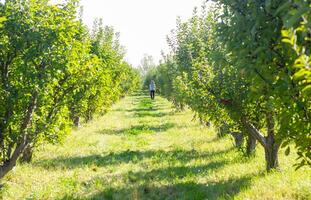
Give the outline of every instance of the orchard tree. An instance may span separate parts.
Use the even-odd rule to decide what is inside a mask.
[[[136,83],[134,79],[130,80],[124,75],[129,73],[139,79],[135,74],[134,70],[122,60],[122,54],[114,42],[113,35],[110,29],[104,35],[105,41],[99,44],[101,51],[94,51],[94,40],[77,16],[78,1],[74,0],[68,0],[65,4],[55,5],[49,4],[48,0],[6,0],[4,4],[0,3],[0,132],[0,178],[6,175],[16,164],[22,153],[25,153],[23,157],[26,161],[31,159],[32,148],[39,143],[46,141],[53,143],[60,142],[70,130],[72,123],[72,118],[83,116],[87,120],[95,114],[107,109],[112,103],[120,98],[120,94],[134,88]],[[131,81],[127,86],[120,84],[127,80]]]
[[[310,149],[300,148],[306,144],[310,147],[310,102],[301,91],[299,86],[295,80],[295,73],[291,67],[295,60],[293,55],[295,55],[286,45],[283,41],[282,34],[284,28],[292,26],[297,26],[302,23],[305,24],[310,15],[310,2],[301,0],[300,5],[293,2],[276,0],[274,1],[248,1],[243,3],[235,1],[217,1],[219,6],[223,9],[223,14],[219,15],[219,38],[226,45],[226,49],[232,60],[235,68],[240,71],[242,76],[250,86],[250,90],[245,97],[245,106],[250,107],[257,104],[260,106],[257,116],[265,118],[266,136],[261,131],[249,118],[252,114],[252,110],[245,110],[241,120],[244,125],[263,146],[265,150],[267,165],[267,170],[278,167],[277,153],[280,146],[284,141],[283,146],[287,146],[290,140],[294,140],[298,148],[298,153],[302,161],[300,166],[310,162]],[[309,40],[307,35],[303,40]],[[289,146],[286,152],[289,153]]]
[[[47,1],[34,1],[22,0],[18,1],[8,0],[1,7],[1,15],[6,17],[6,20],[1,28],[1,35],[0,42],[1,46],[0,57],[1,82],[0,86],[1,96],[0,102],[1,106],[0,113],[0,135],[1,155],[0,178],[6,174],[16,165],[16,161],[27,146],[34,141],[43,139],[51,142],[55,142],[61,139],[63,135],[68,133],[70,126],[68,119],[68,115],[69,111],[66,105],[71,94],[79,85],[79,77],[81,76],[85,66],[79,64],[80,59],[79,55],[84,54],[83,43],[81,43],[81,24],[75,20],[76,1],[72,1],[60,6],[50,6]]]
[[[146,77],[149,71],[153,70],[156,66],[156,65],[152,56],[147,54],[145,54],[141,60],[140,66],[138,68],[140,72],[142,77]]]
[[[242,1],[218,0],[211,13],[206,12],[204,6],[202,15],[198,15],[196,9],[193,16],[187,23],[178,20],[176,33],[170,38],[169,43],[172,47],[172,60],[176,65],[173,80],[173,90],[182,96],[181,101],[185,102],[204,121],[211,121],[218,126],[229,125],[229,132],[242,132],[247,138],[247,153],[253,152],[255,145],[255,139],[265,148],[267,171],[278,167],[278,152],[281,145],[287,147],[286,154],[290,151],[288,144],[291,140],[295,142],[301,162],[298,167],[310,163],[310,99],[308,95],[310,60],[310,8],[307,1],[290,2],[286,1]],[[162,78],[158,80],[165,80],[165,74],[174,69],[166,62],[156,70]],[[164,88],[167,83],[160,86]]]
[[[282,42],[286,43],[287,55],[290,58],[291,62],[287,63],[287,67],[291,74],[292,82],[297,90],[295,97],[296,101],[301,103],[297,104],[301,113],[304,125],[302,127],[298,122],[296,125],[296,134],[291,134],[291,138],[296,142],[296,146],[299,150],[298,155],[302,160],[299,166],[307,164],[311,165],[311,127],[310,123],[311,119],[310,113],[311,107],[311,16],[310,1],[301,1],[295,0],[292,2],[288,2],[279,7],[278,12],[282,13],[281,17],[283,21],[284,25],[282,32]],[[301,131],[301,129],[305,129],[305,131]]]

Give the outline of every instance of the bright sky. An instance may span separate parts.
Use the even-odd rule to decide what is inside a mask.
[[[81,0],[81,4],[84,8],[84,22],[90,27],[91,27],[95,18],[103,18],[104,25],[111,25],[121,34],[120,39],[121,43],[126,49],[126,60],[134,66],[138,66],[144,54],[152,55],[157,62],[161,57],[161,50],[168,51],[168,47],[166,41],[166,37],[175,26],[177,16],[179,16],[183,19],[190,17],[195,6],[200,7],[205,0]]]

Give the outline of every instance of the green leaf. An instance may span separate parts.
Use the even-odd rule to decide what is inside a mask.
[[[1,23],[7,20],[6,17],[0,17],[0,23]]]
[[[283,142],[281,146],[281,148],[286,147],[289,143],[289,141],[287,140]]]
[[[307,70],[303,69],[300,70],[294,74],[293,78],[296,80],[301,80],[305,79],[305,78],[307,75]]]
[[[311,95],[311,85],[309,85],[305,87],[304,88],[302,91],[304,94],[308,96]]]
[[[283,37],[282,42],[287,43],[293,45],[294,45],[290,39],[288,38],[284,38]]]
[[[3,27],[3,21],[4,23],[6,21],[6,17],[0,17],[0,28]]]
[[[256,55],[266,49],[264,48],[266,47],[258,47],[254,52],[253,54]]]
[[[287,147],[286,151],[285,149],[285,154],[287,157],[290,153],[290,147]]]
[[[291,5],[291,1],[288,1],[282,5],[278,8],[274,14],[274,16],[276,16],[281,12],[286,9],[288,9]]]
[[[284,24],[286,28],[290,28],[292,27],[300,21],[302,20],[302,15],[306,12],[307,12],[309,8],[307,7],[301,7],[295,14],[288,19],[286,20]]]

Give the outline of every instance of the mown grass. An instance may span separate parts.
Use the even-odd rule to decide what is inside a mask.
[[[193,115],[190,111],[180,112],[175,112],[167,101],[159,97],[153,102],[147,96],[136,94],[121,101],[106,115],[75,131],[66,140],[64,144],[55,146],[49,145],[39,148],[33,162],[27,165],[18,165],[2,182],[1,195],[3,199],[56,199],[60,200],[71,199],[189,199],[311,199],[311,172],[309,168],[302,168],[296,172],[292,166],[295,160],[295,154],[285,157],[283,150],[280,154],[281,170],[266,174],[262,148],[258,148],[255,157],[246,159],[234,148],[231,137],[217,138],[213,129],[201,126],[198,122],[192,121]]]

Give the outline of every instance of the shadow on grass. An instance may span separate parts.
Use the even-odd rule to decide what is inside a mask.
[[[152,112],[157,110],[159,110],[153,107],[149,107],[145,108],[139,107],[141,108],[136,108],[124,110],[127,112],[132,112],[136,113],[141,112],[148,112],[152,111]]]
[[[138,163],[145,159],[152,158],[156,162],[161,162],[164,160],[171,162],[178,160],[181,163],[185,164],[194,159],[211,159],[215,156],[223,155],[235,150],[231,148],[226,150],[214,152],[203,153],[193,150],[187,151],[183,150],[165,151],[161,150],[153,151],[133,151],[129,150],[117,153],[111,153],[104,155],[92,155],[77,157],[59,157],[54,159],[40,160],[33,163],[33,165],[38,167],[42,167],[46,169],[81,168],[95,165],[99,167],[110,166],[118,165],[124,163]]]
[[[102,134],[113,135],[121,135],[119,134],[128,135],[137,135],[147,133],[155,133],[164,132],[174,127],[176,125],[173,123],[165,123],[157,126],[155,126],[144,124],[132,126],[130,128],[120,129],[103,129],[98,132],[98,133]]]
[[[62,200],[69,199],[74,199],[78,200],[87,199],[91,200],[114,199],[160,199],[167,199],[171,200],[176,199],[187,199],[200,200],[207,199],[211,200],[224,199],[231,199],[242,191],[248,188],[251,182],[251,176],[246,176],[241,178],[231,179],[224,181],[213,182],[211,181],[204,184],[200,184],[192,181],[167,185],[159,187],[151,183],[147,183],[138,185],[129,185],[123,188],[112,188],[110,187],[101,192],[96,193],[91,196],[86,197],[82,197],[66,196],[62,198]]]
[[[132,173],[134,172],[129,172],[128,175],[129,182],[133,183],[137,182],[141,182],[143,180],[144,183],[151,183],[154,181],[161,181],[165,180],[167,181],[171,181],[175,179],[178,180],[182,179],[186,177],[195,177],[199,175],[204,176],[204,174],[208,173],[215,170],[218,170],[227,164],[228,164],[228,161],[224,160],[220,160],[222,161],[217,161],[208,163],[207,165],[191,166],[176,166],[164,168],[157,169],[149,171],[143,171]]]
[[[171,116],[174,114],[170,112],[143,112],[139,111],[141,112],[136,112],[134,115],[134,117],[142,118],[147,117],[158,117]],[[157,110],[159,110],[158,108]]]

